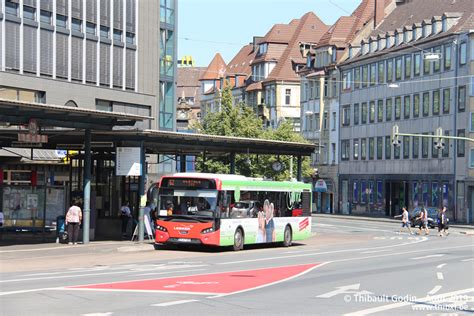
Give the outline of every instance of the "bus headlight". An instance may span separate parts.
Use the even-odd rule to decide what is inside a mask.
[[[167,232],[167,229],[165,227],[158,225],[156,225],[156,229],[162,231],[163,232]]]
[[[208,227],[210,228],[207,228],[201,231],[202,234],[207,234],[213,232],[214,232],[214,228],[212,227]]]

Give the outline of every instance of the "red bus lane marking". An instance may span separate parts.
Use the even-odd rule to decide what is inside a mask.
[[[222,296],[258,288],[272,284],[281,282],[302,275],[323,264],[306,264],[271,268],[228,272],[211,274],[195,275],[167,278],[121,282],[97,284],[67,287],[67,289],[118,291],[141,291],[139,292],[154,291],[193,294],[205,294]]]

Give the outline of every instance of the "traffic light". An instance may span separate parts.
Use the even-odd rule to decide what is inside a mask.
[[[392,131],[392,142],[393,146],[398,147],[401,145],[401,142],[398,135],[399,131],[399,129],[398,125],[394,125]]]
[[[436,135],[437,137],[435,138],[434,145],[436,149],[440,150],[444,149],[445,145],[443,137],[443,130],[440,126],[436,131]]]

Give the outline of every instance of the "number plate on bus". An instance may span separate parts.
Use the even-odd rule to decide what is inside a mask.
[[[178,241],[181,242],[191,242],[191,239],[187,238],[178,238]]]

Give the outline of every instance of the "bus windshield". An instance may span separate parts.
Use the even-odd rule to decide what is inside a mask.
[[[169,190],[160,190],[159,199],[159,216],[178,217],[199,217],[214,218],[216,213],[218,191],[202,190]]]

